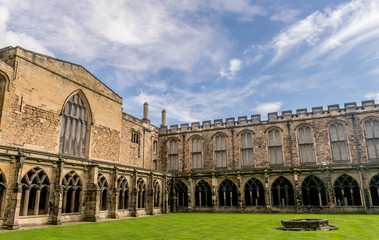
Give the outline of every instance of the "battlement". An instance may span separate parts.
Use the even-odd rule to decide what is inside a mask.
[[[261,115],[257,114],[253,115],[249,118],[246,116],[239,116],[237,120],[233,117],[226,118],[226,120],[221,119],[209,120],[203,121],[201,125],[200,122],[194,122],[190,125],[189,123],[184,123],[179,126],[178,124],[169,126],[171,127],[161,127],[160,132],[161,134],[194,131],[198,131],[210,129],[225,128],[256,124],[265,124],[291,120],[304,119],[310,119],[316,117],[322,117],[333,116],[341,114],[361,113],[366,111],[379,110],[379,105],[373,100],[365,100],[367,101],[362,101],[361,106],[357,106],[357,102],[344,103],[344,108],[341,108],[339,104],[328,105],[326,110],[322,106],[316,107],[312,107],[310,112],[305,108],[297,109],[295,114],[290,110],[282,111],[280,115],[278,112],[267,113],[267,120],[262,120]]]

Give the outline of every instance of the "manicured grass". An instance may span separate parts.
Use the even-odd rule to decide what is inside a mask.
[[[26,230],[0,233],[0,239],[66,239],[100,239],[104,240],[113,239],[379,239],[379,215],[339,215],[309,214],[305,215],[295,214],[242,214],[232,213],[228,214],[220,213],[179,213],[175,214],[163,215],[150,217],[136,218],[107,222],[72,225],[30,230]],[[338,226],[341,229],[334,231],[319,231],[305,232],[281,231],[274,228],[281,225],[280,220],[291,219],[293,218],[325,218],[330,220],[329,224]]]

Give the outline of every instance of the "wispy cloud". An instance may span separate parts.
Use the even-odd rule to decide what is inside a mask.
[[[232,79],[241,68],[242,62],[240,59],[234,58],[229,61],[229,66],[227,70],[223,69],[220,72],[220,77],[223,78],[225,77],[229,79]]]
[[[376,103],[379,103],[379,91],[377,92],[375,92],[367,93],[365,97],[368,99],[374,99]]]
[[[257,106],[252,109],[254,111],[262,115],[266,115],[267,113],[276,112],[282,107],[283,103],[284,102],[267,102],[263,103],[257,103]]]

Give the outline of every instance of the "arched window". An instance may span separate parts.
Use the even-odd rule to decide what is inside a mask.
[[[227,179],[220,184],[219,191],[219,205],[222,206],[238,206],[237,188],[236,186],[231,180]]]
[[[84,157],[86,154],[86,148],[87,134],[89,125],[88,124],[89,120],[87,107],[85,105],[80,93],[77,93],[70,97],[64,108],[62,112],[61,124],[61,128],[59,150],[60,153]]]
[[[180,181],[178,183],[177,181],[175,185],[176,201],[176,206],[179,207],[187,207],[188,205],[188,189],[184,182]]]
[[[226,137],[223,135],[217,135],[215,138],[215,153],[216,163],[216,167],[223,168],[227,166],[226,146]]]
[[[100,210],[107,210],[108,208],[108,183],[104,175],[100,173],[99,172],[98,179],[98,184],[100,191]]]
[[[118,200],[118,209],[128,209],[129,207],[129,198],[128,183],[125,177],[123,176],[122,176],[118,178],[117,182]]]
[[[62,209],[62,213],[68,213],[79,212],[80,210],[80,201],[82,189],[82,182],[78,174],[74,171],[70,171],[70,172],[66,174],[64,178],[62,180],[62,185],[64,190],[62,203],[63,203]]]
[[[333,158],[335,161],[342,160],[348,160],[347,145],[347,143],[344,131],[344,126],[340,123],[334,123],[330,125],[330,136]]]
[[[277,129],[273,129],[268,132],[268,146],[269,154],[270,164],[276,165],[277,164],[282,164],[282,150],[281,137],[280,130]]]
[[[144,208],[146,207],[145,203],[146,199],[146,188],[144,180],[141,178],[139,178],[137,182],[137,191],[138,189],[137,196],[137,207],[140,208]]]
[[[169,158],[170,170],[178,170],[179,158],[179,141],[174,139],[169,142],[169,152],[168,156]]]
[[[0,113],[4,112],[3,111],[4,102],[6,87],[7,81],[5,80],[9,78],[8,77],[0,71]],[[0,122],[2,119],[3,114],[0,114]]]
[[[6,188],[7,184],[5,175],[0,168],[0,217],[1,219],[4,215],[4,207],[6,192]]]
[[[192,168],[195,169],[201,169],[202,167],[202,152],[201,139],[198,137],[196,137],[191,139],[191,148],[192,164]]]
[[[250,132],[246,132],[241,134],[241,151],[243,166],[252,166],[253,164],[253,152],[252,135]]]
[[[284,206],[295,205],[294,196],[294,192],[293,187],[291,183],[287,178],[281,176],[276,179],[272,185],[271,189],[272,193],[272,199],[273,205],[280,206]]]
[[[245,205],[248,206],[264,206],[265,204],[265,199],[264,195],[265,191],[261,181],[255,178],[251,178],[245,185],[245,192],[244,190],[245,196]]]
[[[204,180],[200,180],[197,184],[195,190],[195,206],[201,206],[199,207],[206,206],[212,206],[212,193],[210,185],[205,181]]]
[[[370,193],[373,207],[374,206],[379,206],[379,174],[378,174],[373,177],[372,178],[370,182]]]
[[[154,206],[155,208],[159,208],[160,206],[160,200],[161,202],[160,195],[160,187],[158,181],[155,180],[153,184],[153,194]]]
[[[311,163],[315,162],[314,156],[313,145],[313,139],[311,133],[311,128],[307,126],[303,127],[298,128],[298,139],[299,151],[300,159],[302,163]]]
[[[337,206],[361,206],[361,202],[360,189],[358,184],[351,176],[344,174],[337,178],[334,184],[334,188]]]
[[[309,175],[311,176],[306,177],[303,182],[301,186],[302,191],[303,205],[306,206],[323,206],[327,205],[327,199],[326,188],[324,184],[321,179],[313,175]]]
[[[373,120],[367,120],[364,125],[365,129],[365,133],[366,141],[368,152],[368,158],[371,159],[378,159],[379,157],[379,121],[377,120],[371,119]]]
[[[23,190],[22,194],[21,211],[21,216],[34,215],[42,215],[48,213],[49,192],[50,182],[45,172],[39,167],[35,167],[26,173],[21,182]]]

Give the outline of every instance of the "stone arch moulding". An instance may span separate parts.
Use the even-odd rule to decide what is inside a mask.
[[[79,95],[85,106],[88,110],[88,121],[92,126],[93,124],[93,114],[92,109],[89,103],[89,101],[85,94],[84,93],[81,89],[77,89],[70,94],[68,96],[65,100],[63,104],[61,109],[60,116],[64,115],[65,107],[67,103],[70,99],[73,96],[77,94]]]
[[[277,126],[271,126],[267,128],[266,128],[264,132],[266,134],[270,131],[278,130],[282,133],[283,133],[283,129]]]
[[[198,134],[195,134],[191,136],[186,140],[189,142],[193,139],[195,138],[199,138],[199,139],[203,140],[203,137],[202,136]]]
[[[255,133],[253,130],[247,129],[243,129],[237,133],[236,136],[239,136],[245,133],[251,133],[254,137]]]

